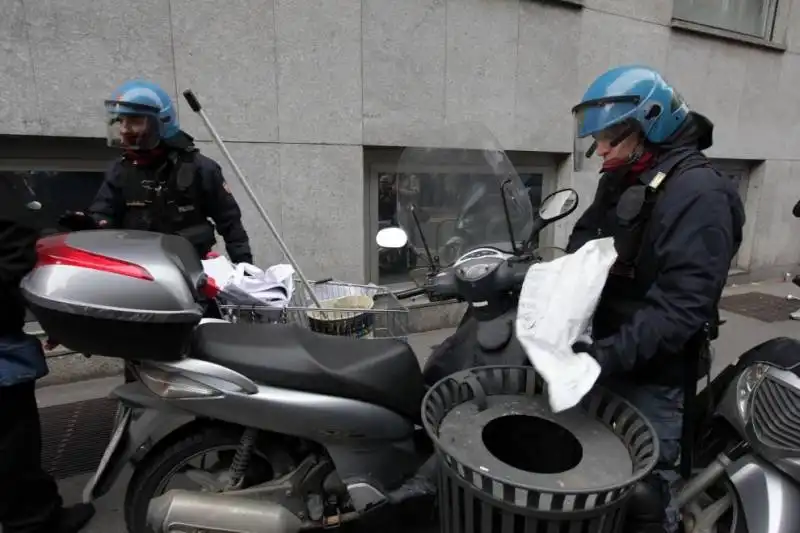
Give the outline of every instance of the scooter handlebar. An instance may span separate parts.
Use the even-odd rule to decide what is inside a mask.
[[[191,89],[186,89],[188,90],[183,91],[183,95],[193,112],[198,113],[202,108],[196,96]]]

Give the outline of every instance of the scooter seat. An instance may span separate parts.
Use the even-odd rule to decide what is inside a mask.
[[[198,327],[194,333],[192,356],[230,368],[263,385],[357,400],[384,407],[415,420],[419,419],[424,387],[421,371],[416,357],[408,344],[394,339],[377,339],[363,340],[319,334],[295,325],[241,324],[208,323]]]

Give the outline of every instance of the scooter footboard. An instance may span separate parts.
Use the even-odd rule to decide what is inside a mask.
[[[195,417],[187,412],[174,408],[159,398],[154,396],[142,383],[137,381],[120,386],[112,392],[112,397],[116,397],[120,402],[120,412],[111,438],[96,470],[84,489],[83,501],[87,503],[105,495],[112,487],[127,464],[139,460],[162,438],[178,428],[193,421]]]
[[[793,480],[765,461],[753,455],[746,455],[733,463],[726,469],[729,477],[738,495],[748,531],[752,533],[795,533],[800,531],[800,488]]]

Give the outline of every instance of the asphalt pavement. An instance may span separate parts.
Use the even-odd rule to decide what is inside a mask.
[[[721,328],[720,337],[714,344],[715,356],[713,372],[716,373],[739,357],[746,350],[764,341],[777,336],[800,337],[800,322],[791,322],[786,314],[785,319],[769,322],[744,315],[753,313],[745,309],[742,314],[723,311],[721,316],[728,321]],[[121,383],[121,378],[107,378],[73,384],[44,387],[36,391],[41,408],[104,397],[116,384]],[[122,515],[122,508],[127,474],[109,495],[96,502],[97,515],[86,529],[86,533],[113,533],[125,531]],[[783,298],[794,289],[795,294],[800,293],[799,289],[788,283],[778,283],[774,282],[731,287],[726,290],[727,297],[755,292],[765,295],[773,295]],[[410,340],[422,364],[433,347],[453,332],[448,329],[413,335]],[[88,473],[60,480],[61,493],[67,503],[80,501],[82,489],[91,475]]]

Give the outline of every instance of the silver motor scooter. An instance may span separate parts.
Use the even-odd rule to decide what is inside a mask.
[[[394,339],[359,340],[318,334],[293,324],[201,323],[205,303],[218,292],[189,243],[180,237],[133,231],[96,230],[49,237],[39,242],[39,264],[22,282],[22,292],[45,330],[64,345],[82,353],[118,357],[132,362],[138,381],[120,386],[113,393],[122,406],[112,438],[83,495],[86,502],[105,495],[128,464],[134,468],[126,496],[125,514],[128,531],[210,531],[287,533],[332,526],[379,511],[430,456],[430,447],[420,428],[420,406],[426,386],[416,357],[407,343]],[[442,290],[453,298],[464,287],[480,287],[480,299],[502,294],[500,314],[515,310],[511,294],[519,289],[534,255],[514,254],[535,232],[573,212],[578,204],[574,190],[559,191],[544,200],[536,218],[524,186],[501,149],[468,150],[476,176],[498,176],[497,185],[504,192],[485,209],[502,212],[511,201],[517,216],[509,225],[509,242],[476,242],[456,265],[441,267],[426,286],[406,294]],[[202,490],[168,490],[168,483],[182,473]],[[211,463],[192,464],[194,458],[217,455]],[[410,154],[429,154],[427,149],[411,149]],[[481,312],[496,311],[493,304],[482,306]],[[504,350],[493,350],[493,357],[501,358]]]
[[[699,436],[694,452],[696,469],[693,476],[678,492],[674,503],[682,509],[685,531],[692,533],[787,533],[800,531],[800,341],[788,338],[776,338],[758,345],[742,355],[738,362],[725,368],[696,399],[697,405],[714,406],[710,416],[699,416],[694,422]]]

